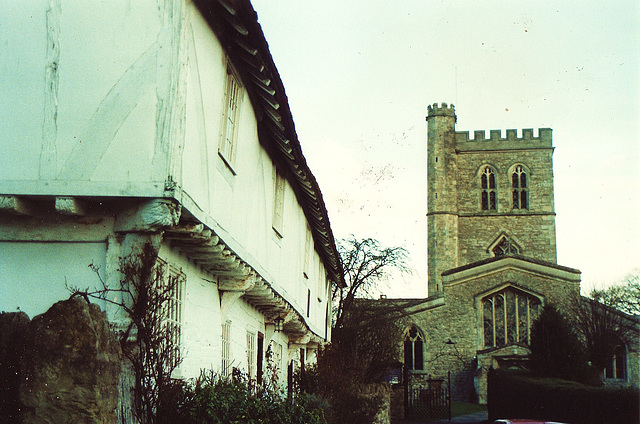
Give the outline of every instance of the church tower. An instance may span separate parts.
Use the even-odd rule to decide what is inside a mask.
[[[441,107],[436,104],[428,106],[427,157],[427,234],[428,274],[428,296],[434,295],[442,290],[442,284],[440,276],[445,270],[458,266],[458,256],[457,251],[458,243],[457,170],[455,147],[455,126],[456,118],[454,106],[443,103]]]
[[[427,207],[428,293],[430,297],[442,291],[442,272],[502,255],[515,255],[557,264],[552,159],[552,129],[540,128],[536,138],[532,129],[523,129],[521,138],[517,136],[517,130],[507,130],[504,139],[501,130],[491,130],[489,138],[485,138],[485,130],[475,131],[471,139],[468,132],[455,132],[456,115],[454,105],[428,106],[427,123]]]

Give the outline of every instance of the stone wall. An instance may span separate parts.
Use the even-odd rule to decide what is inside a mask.
[[[537,264],[520,263],[514,264],[519,260],[506,258],[497,262],[446,277],[444,283],[444,303],[440,306],[411,315],[407,318],[407,325],[415,324],[425,333],[424,356],[425,366],[423,371],[413,371],[413,377],[415,381],[429,377],[447,379],[447,372],[451,372],[451,392],[453,399],[463,401],[474,401],[484,388],[476,387],[481,379],[482,370],[478,366],[478,352],[484,350],[483,337],[481,298],[488,292],[508,285],[537,294],[543,299],[543,303],[551,302],[562,308],[579,294],[579,273],[548,266],[539,266],[540,270],[536,271]],[[465,272],[473,273],[465,278]],[[498,265],[501,261],[508,265]]]
[[[520,247],[520,254],[533,258],[555,263],[557,259],[556,248],[552,155],[552,148],[525,151],[515,150],[502,150],[493,152],[473,151],[457,155],[458,165],[458,194],[457,205],[459,216],[458,250],[459,254],[458,263],[448,268],[463,265],[494,256],[487,248],[498,236],[501,232],[506,232],[508,237],[513,237]],[[479,174],[482,168],[487,165],[492,166],[496,173],[497,210],[488,211],[481,210]],[[512,209],[511,174],[515,164],[523,164],[527,171],[527,181],[529,205],[527,209]]]
[[[380,410],[374,418],[372,424],[389,424],[391,416],[391,389],[389,384],[385,383],[378,383],[374,384],[370,384],[362,386],[362,392],[365,396],[375,400],[376,404],[380,405]]]
[[[2,380],[0,421],[20,423],[115,423],[115,412],[118,402],[118,387],[121,353],[119,343],[110,330],[105,316],[99,307],[79,297],[55,303],[46,313],[35,317],[30,323],[25,313],[1,313],[0,318],[0,328],[2,332],[0,351],[3,372],[9,374]]]

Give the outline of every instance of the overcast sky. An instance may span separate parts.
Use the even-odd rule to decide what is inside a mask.
[[[535,128],[553,128],[555,190],[558,263],[582,270],[583,290],[612,284],[640,266],[640,207],[639,9],[637,0],[580,1],[362,0],[252,0],[285,87],[304,154],[322,189],[335,237],[373,237],[390,246],[403,246],[410,251],[415,274],[382,290],[391,297],[426,296],[426,105],[443,102],[456,105],[458,131]]]

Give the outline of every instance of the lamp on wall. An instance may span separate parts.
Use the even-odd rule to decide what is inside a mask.
[[[280,316],[277,316],[274,320],[274,331],[277,332],[282,332],[283,330],[283,326],[284,320],[285,319]]]

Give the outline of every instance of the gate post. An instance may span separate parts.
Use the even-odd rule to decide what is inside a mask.
[[[449,417],[449,421],[451,421],[452,417],[452,413],[451,394],[451,371],[448,371],[447,392],[448,413]]]
[[[404,396],[404,419],[408,419],[409,417],[409,386],[410,388],[409,381],[409,375],[406,364],[403,364],[403,374]]]

